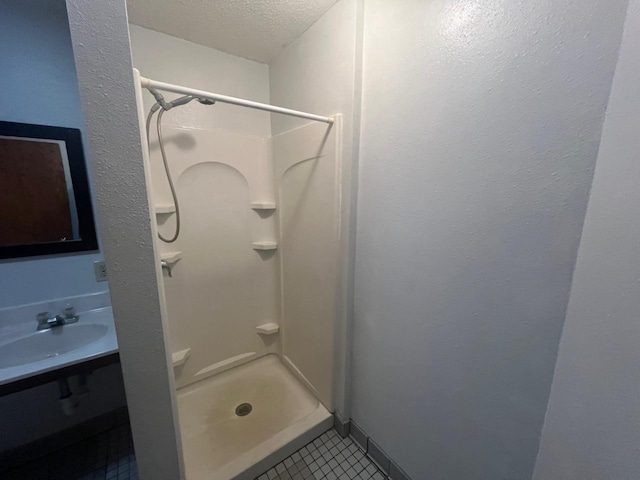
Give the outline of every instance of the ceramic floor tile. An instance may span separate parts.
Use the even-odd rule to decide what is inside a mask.
[[[332,429],[311,442],[271,469],[258,477],[256,480],[387,480],[387,478],[356,445],[351,438],[343,439],[336,431]]]
[[[0,475],[3,480],[138,480],[137,467],[129,425],[125,424],[76,444],[69,446],[11,470]]]

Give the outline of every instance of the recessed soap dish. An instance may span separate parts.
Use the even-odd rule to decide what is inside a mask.
[[[279,327],[277,324],[273,323],[267,323],[256,327],[257,334],[258,333],[262,335],[271,335],[275,334],[279,332]]]

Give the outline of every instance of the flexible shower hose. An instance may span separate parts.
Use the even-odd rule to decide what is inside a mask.
[[[172,243],[176,241],[180,233],[181,224],[179,204],[178,199],[165,152],[162,130],[162,117],[165,110],[161,108],[158,114],[157,121],[157,130],[159,146],[164,168],[168,182],[175,207],[176,219],[176,228],[174,234],[171,238],[164,238],[158,231],[158,236],[164,243]],[[150,132],[150,124],[154,113],[158,110],[159,104],[156,103],[150,110],[146,122],[146,129],[148,144],[148,149],[150,144],[149,134]]]

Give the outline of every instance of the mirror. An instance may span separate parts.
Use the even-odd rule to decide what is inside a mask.
[[[0,259],[95,250],[98,248],[80,130],[76,129],[0,121]]]

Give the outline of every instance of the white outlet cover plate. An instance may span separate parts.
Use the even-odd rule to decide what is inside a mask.
[[[106,265],[104,261],[96,261],[98,262],[94,262],[94,268],[95,278],[97,282],[100,282],[107,281],[108,277],[107,274]]]

